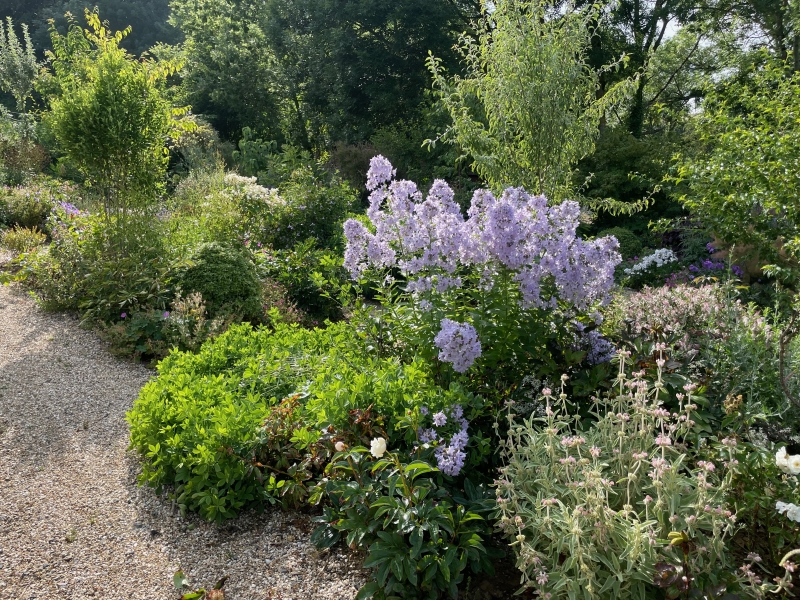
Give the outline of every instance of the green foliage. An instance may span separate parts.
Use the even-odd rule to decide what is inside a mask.
[[[730,546],[741,555],[754,552],[766,560],[763,566],[768,572],[778,572],[780,562],[786,552],[800,546],[800,527],[775,511],[775,500],[794,503],[800,502],[800,491],[795,477],[788,476],[777,467],[773,447],[744,440],[737,446],[737,458],[739,462],[739,470],[734,479],[730,498],[737,507],[737,517],[743,526]]]
[[[0,103],[0,183],[15,185],[23,184],[34,175],[42,171],[50,162],[50,156],[46,149],[36,142],[36,131],[35,122],[30,115],[24,114],[16,118]]]
[[[61,195],[46,182],[22,187],[0,189],[0,194],[5,194],[4,198],[0,195],[0,200],[5,206],[5,222],[9,225],[18,225],[25,228],[43,228],[56,200]]]
[[[212,317],[230,314],[239,315],[242,319],[257,322],[261,320],[263,312],[261,304],[262,289],[254,265],[245,252],[216,243],[208,243],[200,246],[193,254],[190,261],[190,266],[181,273],[177,285],[185,295],[200,293]]]
[[[50,41],[48,33],[50,19],[61,34],[65,33],[71,24],[65,13],[81,15],[86,7],[97,7],[112,26],[120,28],[129,27],[133,30],[131,35],[122,40],[120,45],[133,55],[138,56],[146,52],[159,42],[171,44],[179,43],[182,38],[181,32],[168,24],[169,10],[169,0],[138,0],[134,2],[115,0],[98,0],[88,3],[83,0],[47,0],[43,6],[36,7],[37,0],[25,0],[29,7],[26,16],[31,27],[31,36],[36,46],[44,49]]]
[[[255,259],[261,279],[271,278],[285,286],[290,299],[312,319],[321,323],[329,319],[334,321],[341,318],[341,305],[338,301],[336,292],[348,278],[339,257],[328,251],[316,249],[311,241],[301,243],[288,250],[275,250],[265,249],[255,254]],[[321,278],[315,277],[316,272],[320,274]]]
[[[567,411],[566,395],[544,391],[545,417],[517,424],[509,413],[511,428],[505,447],[506,465],[497,484],[499,526],[511,540],[524,585],[555,598],[572,598],[587,590],[592,598],[654,598],[654,587],[665,588],[667,596],[675,598],[691,589],[708,592],[736,581],[732,573],[725,573],[730,561],[723,541],[735,531],[735,518],[726,498],[737,471],[733,438],[700,450],[681,444],[692,432],[698,398],[691,392],[673,399],[675,385],[682,383],[658,366],[655,374],[643,371],[632,376],[625,368],[627,355],[621,353],[619,377],[607,398],[596,402],[593,422],[582,426],[580,417]],[[661,361],[666,354],[659,348],[655,354]]]
[[[593,31],[602,17],[599,5],[577,10],[570,5],[561,14],[543,0],[524,1],[502,0],[484,12],[479,37],[463,36],[459,48],[467,68],[466,76],[446,76],[438,59],[431,56],[428,62],[438,97],[452,119],[452,124],[441,137],[457,145],[472,161],[473,167],[495,192],[511,185],[544,195],[557,202],[573,195],[572,171],[578,160],[592,152],[601,117],[622,98],[625,88],[620,84],[598,99],[600,72],[589,67],[588,57]],[[612,65],[606,65],[600,71],[611,69]]]
[[[8,15],[5,27],[0,20],[0,89],[12,94],[16,102],[16,108],[19,113],[26,113],[26,102],[33,89],[34,80],[38,71],[38,65],[28,29],[26,24],[22,23],[22,42],[17,36],[14,29],[12,18]]]
[[[47,236],[39,230],[16,226],[13,228],[0,232],[0,245],[14,252],[19,253],[29,252],[42,245],[46,242]]]
[[[384,0],[345,2],[326,0],[257,1],[173,0],[171,20],[186,34],[189,60],[194,66],[187,75],[187,88],[195,109],[212,117],[212,122],[225,138],[232,139],[247,125],[266,139],[319,151],[334,141],[354,143],[366,141],[377,128],[414,116],[427,87],[424,59],[430,49],[454,65],[452,47],[457,33],[468,27],[477,3],[440,0],[412,0],[400,3]]]
[[[171,108],[160,89],[167,76],[175,72],[179,65],[136,60],[118,46],[129,30],[112,33],[101,24],[98,14],[86,11],[86,18],[90,28],[84,31],[75,23],[71,23],[69,33],[63,37],[53,28],[51,32],[53,49],[49,56],[53,66],[53,75],[56,91],[50,99],[51,112],[48,116],[50,127],[65,154],[87,178],[88,183],[98,188],[103,200],[106,214],[124,213],[133,207],[150,202],[162,187],[168,157],[165,147],[166,137],[176,129],[174,118],[182,112]]]
[[[621,227],[615,227],[603,230],[597,233],[598,238],[609,236],[613,236],[619,241],[619,251],[624,259],[632,258],[641,254],[643,248],[642,243],[636,235],[628,229]]]
[[[143,312],[152,309],[165,310],[172,296],[177,264],[164,251],[161,224],[153,215],[146,215],[142,222],[107,220],[98,215],[83,215],[67,220],[52,220],[49,225],[53,242],[46,248],[30,254],[21,255],[17,260],[18,271],[15,277],[34,292],[42,305],[50,310],[80,310],[86,321],[92,323],[112,323],[118,321],[123,313]]]
[[[490,501],[482,490],[465,480],[466,498],[454,500],[438,475],[438,470],[430,464],[431,454],[406,460],[399,453],[389,452],[376,460],[371,459],[368,448],[357,447],[347,452],[337,454],[329,468],[331,478],[323,484],[325,493],[331,503],[315,521],[322,523],[311,536],[318,547],[328,548],[344,537],[348,546],[368,549],[364,567],[373,569],[373,580],[361,588],[356,598],[402,598],[435,600],[445,594],[454,599],[466,573],[494,572],[485,543],[492,531],[482,515]]]
[[[155,486],[174,486],[180,505],[212,519],[232,518],[244,505],[285,498],[287,502],[299,502],[308,496],[307,472],[306,452],[322,452],[313,433],[329,427],[347,440],[363,444],[363,418],[354,423],[354,415],[374,414],[391,441],[402,443],[405,435],[398,426],[408,413],[422,406],[478,405],[479,401],[464,394],[458,387],[443,391],[434,382],[426,365],[420,361],[405,366],[395,358],[381,359],[360,341],[351,325],[340,323],[324,329],[309,330],[278,323],[273,331],[237,325],[202,346],[196,354],[174,352],[158,365],[160,376],[145,386],[128,417],[132,433],[132,446],[148,458],[141,480]],[[260,428],[280,400],[296,396],[300,403],[291,409],[292,417],[277,430]],[[288,477],[278,456],[298,456],[296,468]],[[286,412],[288,404],[279,409]]]
[[[768,62],[754,67],[739,80],[729,80],[710,93],[704,104],[704,109],[694,120],[703,149],[694,156],[686,154],[678,157],[677,180],[686,182],[689,190],[681,199],[685,206],[699,217],[707,228],[726,242],[749,250],[762,260],[793,268],[800,254],[800,214],[796,200],[800,191],[800,170],[796,169],[797,148],[800,144],[800,74],[789,74],[784,64]]]
[[[117,322],[112,324],[102,324],[101,333],[111,345],[113,353],[136,360],[164,358],[172,349],[196,352],[205,341],[222,333],[229,327],[234,318],[218,317],[210,319],[201,294],[195,293],[183,299],[178,291],[168,311],[154,309],[128,314]]]

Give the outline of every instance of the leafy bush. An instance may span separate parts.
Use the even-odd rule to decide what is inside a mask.
[[[158,365],[159,377],[145,386],[128,417],[131,424],[132,446],[147,457],[141,480],[155,486],[174,486],[182,508],[198,511],[209,519],[231,518],[247,503],[259,504],[282,496],[280,480],[292,479],[275,470],[275,465],[258,459],[266,442],[258,427],[278,402],[299,393],[302,401],[286,439],[301,430],[306,431],[297,439],[300,449],[314,442],[320,430],[331,427],[351,442],[361,438],[350,433],[352,415],[371,411],[386,418],[383,422],[391,442],[405,439],[398,422],[420,405],[441,408],[458,403],[467,406],[480,406],[480,400],[464,394],[458,387],[445,391],[435,385],[428,369],[421,362],[403,366],[397,359],[380,359],[359,343],[350,324],[340,323],[323,330],[307,330],[278,323],[274,331],[237,325],[202,346],[197,354],[173,352]]]
[[[358,447],[336,455],[329,470],[332,476],[324,485],[325,494],[332,502],[315,521],[322,523],[312,535],[312,540],[321,548],[330,547],[344,535],[349,546],[368,549],[364,567],[373,569],[373,580],[362,587],[356,598],[400,598],[436,600],[445,592],[452,598],[458,597],[458,585],[463,582],[465,573],[493,572],[491,555],[483,543],[490,538],[491,530],[481,513],[488,503],[483,493],[467,480],[465,484],[467,498],[454,499],[433,466],[423,457],[415,457],[404,463],[399,453],[373,451],[374,461],[365,447]]]
[[[113,219],[109,221],[101,216],[81,213],[72,207],[70,215],[63,214],[48,221],[53,241],[46,249],[19,257],[17,279],[35,292],[41,304],[46,308],[56,310],[80,310],[88,323],[112,323],[118,321],[123,313],[131,314],[151,310],[166,310],[172,296],[177,266],[165,252],[160,221],[152,215],[144,215],[141,221]]]
[[[220,317],[209,319],[201,294],[195,293],[183,299],[178,291],[168,311],[154,310],[122,314],[119,322],[103,325],[102,333],[112,346],[112,350],[119,355],[139,359],[159,359],[164,357],[173,349],[193,352],[198,350],[205,341],[222,333],[229,327],[233,319]]]
[[[0,235],[0,244],[13,252],[20,253],[29,252],[40,246],[46,242],[47,236],[36,228],[31,229],[15,226],[14,228],[3,231]]]
[[[731,285],[709,285],[699,286],[676,285],[675,287],[645,288],[641,292],[619,295],[607,310],[603,330],[613,339],[641,339],[670,342],[671,346],[671,367],[691,376],[706,387],[706,396],[718,420],[723,418],[725,407],[736,403],[735,415],[745,423],[759,414],[761,419],[778,415],[787,427],[798,418],[798,411],[786,398],[780,381],[778,332],[783,325],[772,311],[759,309],[752,304],[746,306],[736,299],[736,291]],[[800,366],[800,343],[794,342],[785,349],[785,372],[790,374],[787,384],[793,393],[797,393],[800,383],[792,375]],[[735,420],[729,419],[726,426],[731,427]]]
[[[47,185],[43,184],[23,187],[5,188],[5,199],[1,201],[7,206],[7,212],[6,221],[8,225],[18,225],[26,228],[43,227],[57,199],[57,194]]]
[[[599,237],[613,236],[618,240],[620,253],[623,259],[627,259],[639,256],[642,252],[643,247],[642,243],[636,235],[628,229],[621,227],[613,227],[613,228],[602,230],[596,235]]]
[[[290,300],[312,320],[319,323],[329,319],[334,321],[341,318],[341,305],[333,296],[346,277],[346,273],[341,264],[341,260],[329,251],[316,249],[310,240],[287,250],[262,249],[254,255],[259,274],[262,279],[271,279],[284,286]],[[319,273],[323,279],[315,278],[315,273]]]
[[[644,371],[631,374],[625,369],[627,352],[620,351],[619,375],[613,393],[595,404],[595,421],[585,427],[566,410],[566,393],[554,396],[550,390],[543,390],[544,416],[541,429],[530,420],[522,424],[513,423],[505,448],[507,462],[497,486],[500,526],[511,539],[524,586],[553,598],[570,598],[587,591],[593,598],[654,598],[654,586],[664,588],[668,597],[676,597],[693,589],[716,595],[736,578],[725,570],[730,561],[723,542],[735,529],[736,516],[725,502],[737,470],[733,437],[700,452],[682,444],[692,430],[697,405],[691,384],[672,399],[662,372],[666,347],[659,345],[656,380],[648,380]]]
[[[99,191],[106,215],[119,214],[151,204],[162,187],[168,160],[165,148],[167,137],[179,133],[177,118],[187,110],[173,109],[163,90],[166,79],[177,71],[177,64],[169,61],[155,62],[146,58],[137,60],[118,45],[131,30],[112,32],[104,27],[97,13],[84,9],[88,28],[84,29],[73,20],[69,23],[66,35],[62,35],[51,21],[50,30],[53,50],[49,54],[51,70],[43,85],[51,85],[49,126],[64,153]]]
[[[611,305],[605,312],[606,319],[603,325],[603,330],[617,338],[627,330],[634,335],[648,334],[656,336],[668,336],[688,344],[693,337],[702,335],[707,328],[721,317],[725,307],[724,291],[720,287],[713,285],[699,286],[678,285],[674,287],[644,287],[640,292],[625,294],[618,294]]]
[[[5,182],[11,185],[21,185],[37,174],[42,172],[51,163],[51,157],[44,147],[31,140],[23,139],[4,139],[0,136],[0,165],[5,174]],[[0,182],[4,178],[0,177]]]
[[[216,243],[208,243],[202,245],[193,253],[190,266],[181,274],[177,284],[185,295],[200,293],[212,318],[227,314],[240,315],[243,319],[257,322],[261,320],[263,314],[261,302],[262,288],[253,264],[244,252]]]

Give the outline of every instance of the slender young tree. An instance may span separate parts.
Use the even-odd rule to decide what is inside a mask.
[[[578,160],[592,152],[601,120],[609,108],[622,99],[631,82],[623,81],[599,94],[600,72],[618,66],[618,61],[599,70],[591,68],[588,55],[594,30],[602,17],[602,8],[595,6],[579,9],[571,5],[555,11],[547,0],[499,0],[484,12],[479,37],[461,36],[460,51],[467,69],[464,76],[448,76],[437,58],[431,56],[428,63],[439,100],[452,119],[452,125],[438,138],[458,145],[471,159],[473,168],[496,190],[511,186],[520,186],[558,201],[575,194],[571,176]]]
[[[33,89],[38,67],[33,46],[30,39],[27,25],[22,23],[22,41],[17,37],[11,17],[7,17],[5,26],[0,20],[0,89],[12,94],[16,102],[17,112],[26,114],[26,103]]]

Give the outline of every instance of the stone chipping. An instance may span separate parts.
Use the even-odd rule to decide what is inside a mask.
[[[14,286],[0,286],[0,600],[89,599],[177,600],[182,594],[173,587],[173,573],[183,569],[193,588],[213,586],[223,575],[228,577],[224,586],[226,600],[340,600],[353,598],[366,577],[360,567],[363,557],[339,547],[320,554],[307,539],[313,526],[308,516],[269,508],[261,514],[251,510],[222,525],[209,524],[195,515],[181,516],[165,496],[157,496],[152,489],[138,486],[139,458],[128,450],[128,426],[124,418],[142,387],[155,373],[150,368],[113,357],[97,335],[80,327],[76,316],[42,312],[24,291]]]

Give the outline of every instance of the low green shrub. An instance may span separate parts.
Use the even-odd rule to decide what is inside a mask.
[[[217,243],[208,243],[202,245],[193,253],[189,267],[182,272],[177,283],[184,295],[199,293],[202,297],[212,318],[224,315],[239,315],[242,319],[257,322],[263,319],[262,296],[262,288],[255,267],[244,251]]]
[[[300,402],[283,434],[304,456],[306,448],[320,441],[320,431],[332,431],[352,443],[362,441],[365,434],[352,424],[354,415],[375,414],[375,426],[386,433],[391,443],[403,444],[407,433],[398,426],[408,413],[424,405],[437,410],[458,403],[468,407],[480,406],[480,399],[465,395],[457,386],[445,391],[437,386],[424,363],[401,364],[397,359],[382,359],[367,351],[350,325],[342,322],[323,329],[308,330],[279,323],[273,331],[238,324],[202,346],[197,354],[174,352],[158,365],[159,377],[145,386],[129,415],[132,446],[146,457],[141,481],[157,487],[173,486],[181,508],[200,512],[206,518],[219,520],[232,517],[247,504],[261,504],[283,498],[282,488],[295,478],[263,455],[271,436],[264,437],[260,426],[280,401],[297,395]],[[288,498],[303,498],[308,492],[299,493],[298,488]]]
[[[56,201],[55,193],[45,185],[33,185],[24,187],[5,188],[4,192],[5,198],[3,202],[7,208],[2,211],[7,213],[7,225],[18,225],[26,228],[43,227]]]
[[[38,229],[15,226],[0,233],[0,245],[16,253],[22,253],[29,252],[42,245],[47,241],[47,236]]]
[[[109,221],[101,216],[82,213],[65,220],[56,217],[49,222],[53,242],[48,247],[19,257],[16,264],[19,269],[16,278],[33,291],[44,308],[52,310],[80,310],[87,323],[112,323],[121,319],[123,313],[130,314],[152,310],[166,310],[173,295],[173,284],[179,264],[173,261],[164,250],[161,223],[151,215],[142,215],[143,218]]]
[[[642,253],[643,245],[641,241],[633,232],[626,228],[622,227],[615,227],[603,230],[598,233],[597,237],[613,236],[619,241],[619,251],[623,259],[627,259],[637,257]]]
[[[495,572],[491,559],[497,556],[484,545],[491,537],[491,527],[482,514],[492,503],[485,490],[465,480],[463,497],[453,498],[438,469],[432,466],[432,448],[408,460],[399,452],[369,450],[363,446],[336,455],[330,469],[331,477],[323,486],[330,503],[315,521],[321,523],[312,536],[312,540],[319,548],[329,548],[344,537],[349,546],[366,548],[367,556],[363,566],[373,569],[373,578],[358,593],[357,598],[399,598],[436,600],[446,593],[452,598],[458,598],[458,588],[467,573]]]

